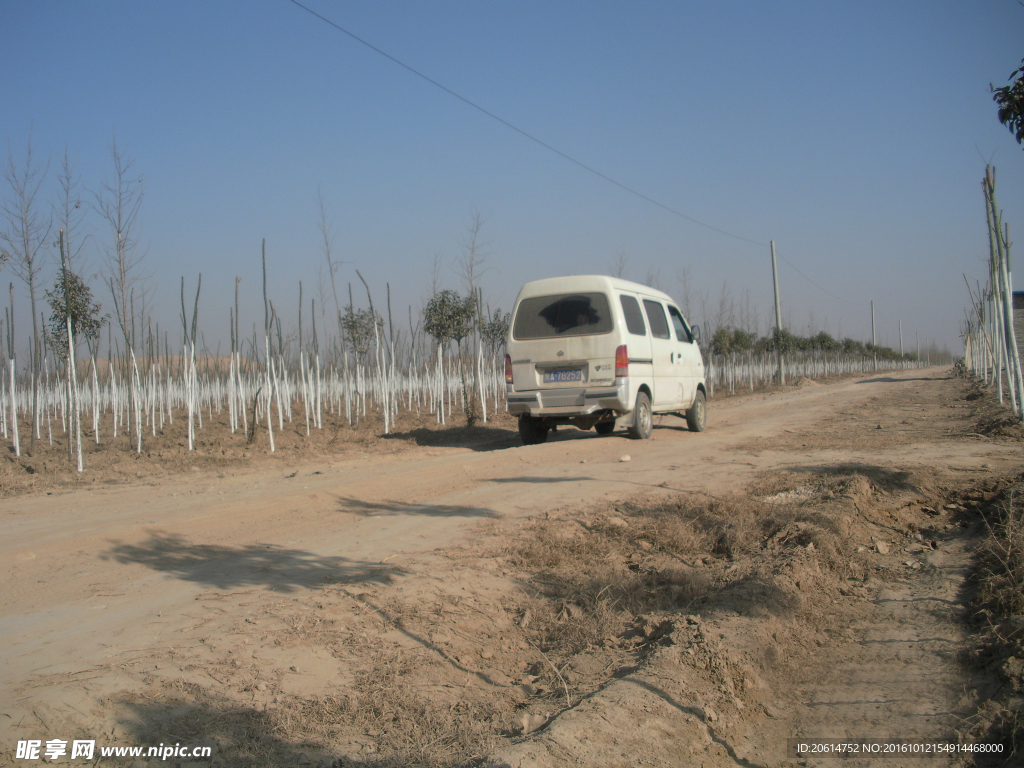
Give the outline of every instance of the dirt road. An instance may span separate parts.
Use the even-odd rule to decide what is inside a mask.
[[[456,633],[484,659],[515,651],[498,613],[517,576],[493,564],[458,557],[461,548],[499,543],[525,518],[563,518],[571,511],[645,495],[738,493],[772,473],[810,476],[825,467],[859,466],[894,477],[913,477],[898,503],[1020,468],[1022,443],[979,434],[984,403],[965,400],[969,385],[939,368],[740,396],[711,403],[706,433],[690,434],[682,421],[668,416],[647,442],[561,429],[544,445],[489,450],[409,444],[396,452],[314,460],[281,472],[281,463],[211,473],[196,471],[163,481],[5,499],[0,505],[0,761],[11,760],[18,739],[87,738],[111,744],[148,744],[158,723],[258,715],[287,706],[311,719],[311,702],[340,701],[357,682],[366,657],[390,653],[387,643],[441,659],[444,672],[424,686],[518,686],[501,671],[485,672],[458,649]],[[687,728],[699,730],[700,762],[647,748],[653,764],[777,764],[779,744],[801,730],[861,736],[896,718],[945,727],[962,700],[964,679],[950,655],[961,635],[948,614],[917,611],[917,604],[952,602],[967,559],[963,546],[951,543],[924,565],[931,581],[883,585],[863,598],[876,606],[898,605],[909,645],[898,655],[907,679],[862,674],[841,663],[794,683],[788,698],[762,706],[760,726],[738,714],[728,740],[723,721],[669,693],[680,679],[651,693],[651,681],[631,686],[669,711],[661,713],[668,746]],[[578,696],[565,687],[572,708],[530,738],[500,746],[491,764],[553,765],[589,751],[577,738],[597,716],[628,745],[645,703],[604,704],[618,694],[612,685]],[[248,764],[259,760],[391,765],[372,727],[338,747],[295,737],[275,720],[274,742],[234,757],[228,737],[205,731],[217,764]],[[411,629],[430,605],[462,612],[457,594],[465,594],[478,619],[424,636]],[[880,670],[892,660],[888,640],[875,638],[860,644],[852,662]],[[841,631],[850,644],[876,631],[863,610]],[[739,620],[721,616],[715,642],[727,643]],[[649,675],[667,663],[660,651],[647,661]]]

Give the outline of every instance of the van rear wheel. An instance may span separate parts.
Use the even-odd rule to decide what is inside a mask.
[[[653,427],[652,413],[650,400],[647,394],[642,391],[638,393],[634,409],[633,418],[633,423],[628,430],[630,437],[637,439],[646,439],[650,437]]]
[[[523,414],[519,416],[518,428],[521,438],[524,445],[531,445],[544,443],[546,441],[550,427],[544,420],[533,417],[528,414]]]
[[[700,432],[704,431],[706,423],[706,399],[703,391],[698,390],[693,403],[686,413],[686,418],[688,429],[693,432]]]

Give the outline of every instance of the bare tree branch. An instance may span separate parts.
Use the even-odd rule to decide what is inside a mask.
[[[19,168],[10,149],[3,174],[13,198],[3,204],[2,211],[4,226],[0,233],[0,238],[6,245],[3,261],[10,259],[17,275],[26,283],[30,299],[33,329],[30,354],[30,364],[32,372],[32,410],[33,426],[30,438],[30,452],[33,448],[39,427],[39,372],[42,358],[37,305],[37,281],[47,253],[48,241],[52,228],[52,220],[40,212],[37,198],[47,176],[49,161],[42,168],[34,161],[30,137],[26,147],[24,167]]]
[[[64,240],[66,268],[72,272],[84,277],[85,270],[80,262],[90,234],[83,232],[86,208],[82,203],[80,184],[80,178],[75,173],[68,149],[66,147],[58,177],[58,199],[55,212],[59,228],[64,231]]]
[[[459,260],[459,272],[467,290],[468,295],[476,295],[480,279],[485,271],[483,265],[487,257],[487,247],[491,244],[481,240],[481,231],[486,222],[486,218],[478,211],[473,211],[470,217],[470,221],[466,228],[466,236],[463,241],[463,252]]]
[[[136,170],[134,160],[120,149],[114,138],[110,148],[114,169],[113,179],[104,182],[99,192],[95,194],[94,207],[108,224],[110,240],[106,245],[106,259],[105,280],[113,295],[115,316],[125,341],[127,351],[134,346],[133,330],[134,322],[131,294],[133,288],[140,287],[145,276],[140,272],[146,250],[140,248],[140,229],[139,214],[144,195],[144,180]]]

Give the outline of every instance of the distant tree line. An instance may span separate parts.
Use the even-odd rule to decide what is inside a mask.
[[[821,351],[869,358],[917,360],[916,354],[906,354],[902,356],[892,348],[866,343],[850,338],[836,339],[826,332],[822,331],[812,336],[800,336],[785,330],[775,330],[763,337],[738,328],[727,326],[716,329],[708,345],[711,353],[717,355],[752,352],[756,354],[806,352]]]

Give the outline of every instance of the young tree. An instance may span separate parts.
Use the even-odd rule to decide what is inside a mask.
[[[351,304],[345,307],[345,312],[341,319],[341,323],[345,338],[356,360],[364,364],[367,362],[370,348],[376,336],[383,329],[383,318],[374,310],[356,310]]]
[[[466,228],[466,236],[463,241],[463,254],[460,260],[461,273],[468,295],[474,298],[474,312],[471,322],[471,332],[475,337],[468,345],[470,353],[475,340],[476,353],[476,365],[475,384],[480,400],[479,415],[487,422],[486,403],[483,386],[483,340],[480,334],[484,318],[482,314],[482,291],[479,282],[484,271],[483,265],[486,260],[486,250],[489,244],[481,240],[481,232],[486,220],[479,211],[474,211]],[[468,397],[466,382],[466,366],[462,356],[461,341],[459,347],[459,362],[462,375],[464,398]],[[475,421],[478,415],[475,407],[466,400],[467,417]]]
[[[124,338],[126,352],[134,346],[134,318],[131,303],[133,289],[141,287],[141,266],[145,253],[140,247],[140,229],[139,214],[144,195],[143,179],[137,173],[134,160],[122,151],[114,139],[110,149],[114,170],[113,178],[104,182],[101,191],[95,194],[95,207],[108,225],[110,239],[106,246],[107,255],[106,280],[113,296],[115,317]]]
[[[334,260],[332,255],[333,243],[333,234],[331,224],[328,215],[326,201],[322,190],[322,186],[318,186],[317,193],[318,210],[317,215],[317,223],[322,239],[322,248],[335,306],[337,323],[340,337],[344,335],[344,327],[342,311],[336,285],[335,276],[344,262]],[[323,293],[321,291],[321,307],[325,306]],[[321,287],[322,283],[323,266],[321,267]]]
[[[710,346],[712,353],[718,355],[726,355],[733,351],[732,344],[732,330],[727,327],[723,326],[716,329],[711,339]]]
[[[66,265],[60,271],[53,289],[44,293],[52,310],[47,331],[47,342],[62,361],[66,361],[72,349],[76,349],[79,342],[83,340],[93,344],[97,339],[107,316],[100,316],[101,304],[94,302],[92,290],[80,276],[71,271],[70,265]],[[68,322],[69,317],[74,347],[69,347]]]
[[[825,351],[831,351],[836,349],[839,347],[839,343],[829,334],[825,331],[822,331],[813,337],[812,342],[813,348]]]
[[[461,342],[472,330],[472,324],[476,314],[476,297],[472,293],[463,299],[457,292],[445,289],[439,292],[428,302],[424,312],[424,329],[440,343],[451,341]]]
[[[998,106],[998,117],[1001,123],[1007,126],[1019,144],[1024,144],[1024,59],[1020,67],[1009,75],[1010,85],[997,88],[990,85],[994,100]]]
[[[511,317],[510,313],[502,314],[501,309],[497,308],[490,319],[484,322],[481,327],[481,335],[488,348],[492,360],[496,357],[497,353],[506,343]]]
[[[39,425],[39,375],[42,358],[37,306],[37,284],[46,254],[46,248],[52,225],[51,221],[40,212],[37,198],[48,172],[48,165],[41,167],[33,160],[31,138],[27,144],[23,168],[17,165],[10,150],[3,174],[12,198],[5,202],[2,209],[4,224],[0,234],[18,277],[25,282],[29,294],[33,329],[30,350],[30,366],[32,374],[32,427],[30,437],[30,452],[33,448]]]
[[[145,252],[140,247],[140,230],[139,213],[144,195],[143,180],[136,171],[134,161],[118,147],[115,137],[110,148],[114,171],[112,179],[105,181],[100,191],[95,194],[95,207],[108,225],[110,241],[106,244],[107,258],[105,277],[113,298],[114,314],[125,343],[123,373],[129,383],[129,419],[137,412],[136,402],[135,378],[130,374],[131,360],[134,356],[136,316],[134,296],[138,288],[140,302],[144,302],[141,267]],[[136,424],[137,439],[137,451],[141,453],[141,424]]]
[[[471,334],[476,320],[477,310],[477,300],[475,294],[470,294],[464,298],[460,297],[457,292],[445,289],[441,291],[431,298],[424,311],[424,330],[435,338],[441,347],[452,340],[456,342],[459,354],[460,369],[467,426],[473,426],[477,419],[476,403],[469,396],[466,366],[461,363],[462,340]]]
[[[66,249],[65,234],[61,229],[59,242],[61,262],[61,269],[54,289],[45,293],[52,310],[49,331],[47,335],[47,343],[66,364],[67,374],[68,414],[70,422],[68,430],[68,456],[71,461],[77,448],[77,472],[83,472],[80,412],[78,395],[76,359],[77,340],[84,338],[91,343],[96,341],[103,319],[99,316],[100,305],[93,302],[91,291],[82,279],[71,271]]]
[[[772,330],[771,334],[767,338],[767,347],[769,351],[776,352],[780,354],[790,353],[798,349],[799,343],[799,338],[795,336],[787,330],[777,328]]]

